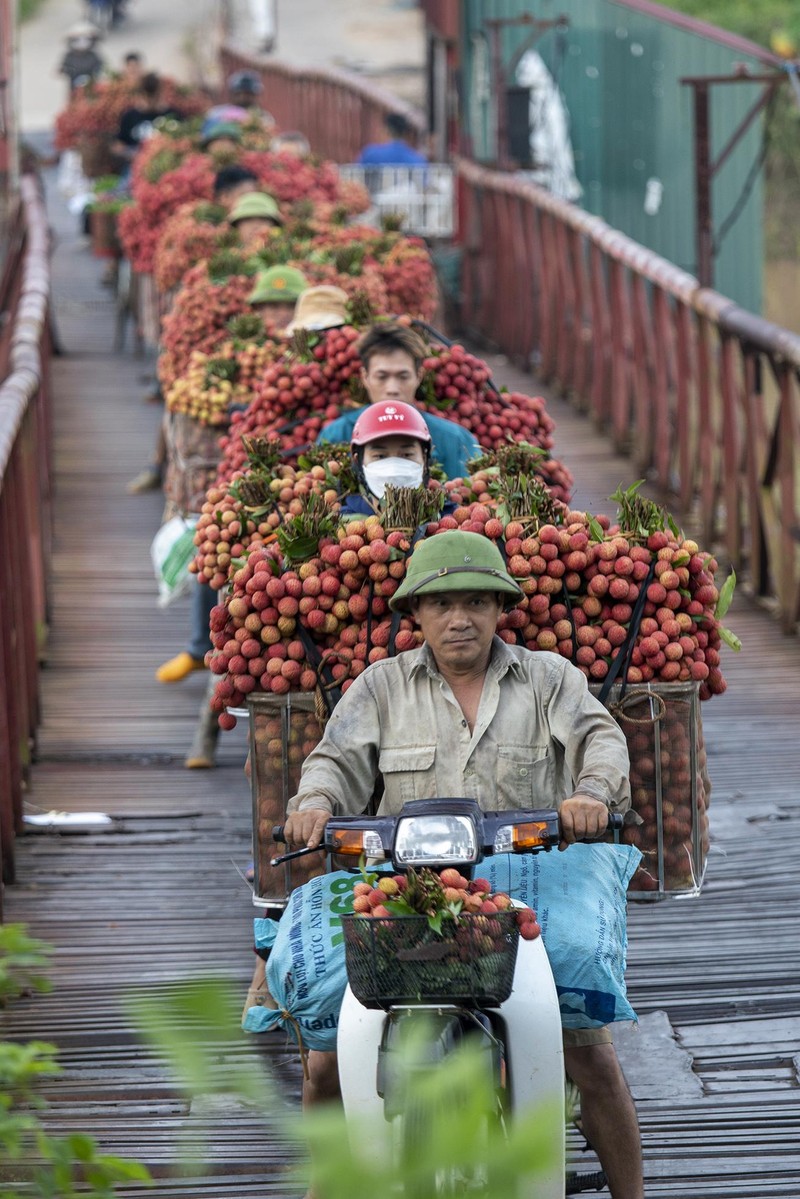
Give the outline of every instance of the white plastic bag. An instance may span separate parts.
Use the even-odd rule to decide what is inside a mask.
[[[92,182],[86,176],[83,170],[81,157],[79,151],[70,149],[62,152],[59,161],[57,180],[57,188],[60,194],[66,199],[74,197],[87,195],[93,199]]]
[[[178,515],[167,521],[160,527],[151,544],[151,556],[158,585],[159,607],[165,607],[181,596],[188,593],[195,580],[188,568],[196,553],[193,537],[198,517]]]

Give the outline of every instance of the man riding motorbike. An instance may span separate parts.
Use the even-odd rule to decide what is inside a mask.
[[[487,809],[529,808],[544,803],[560,808],[562,847],[603,834],[609,810],[625,811],[630,803],[626,741],[612,717],[590,693],[582,673],[560,656],[508,645],[494,633],[504,606],[516,603],[522,591],[507,572],[498,547],[481,535],[453,530],[422,541],[409,560],[406,576],[389,603],[392,609],[411,613],[426,637],[422,648],[374,663],[353,683],[334,710],[321,741],[305,761],[298,793],[290,802],[284,836],[291,845],[319,846],[330,816],[364,812],[380,774],[384,788],[381,811],[397,812],[405,801],[441,795],[471,796]],[[607,1029],[563,1030],[566,1071],[581,1093],[582,1125],[605,1170],[613,1199],[643,1199],[640,1137],[635,1109]],[[310,1078],[303,1089],[305,1105],[338,1098],[336,1054],[313,1052],[309,1056]]]

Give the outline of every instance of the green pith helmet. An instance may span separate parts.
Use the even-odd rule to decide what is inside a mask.
[[[240,142],[242,138],[242,131],[240,126],[234,122],[219,122],[210,126],[202,138],[201,143],[202,148],[207,148],[213,141],[226,139]]]
[[[513,606],[523,595],[519,586],[507,572],[501,553],[493,541],[482,535],[470,532],[452,530],[422,540],[409,558],[405,576],[397,590],[388,602],[393,611],[409,611],[411,599],[420,596],[446,592],[488,591],[502,594],[508,606]]]
[[[273,221],[278,224],[283,223],[278,205],[274,198],[266,193],[254,191],[245,194],[237,201],[230,213],[228,219],[229,224],[235,226],[238,222],[248,219],[261,219]]]
[[[294,304],[298,297],[308,286],[308,281],[298,269],[287,265],[275,265],[261,272],[256,276],[254,288],[246,300],[251,304],[288,302]]]

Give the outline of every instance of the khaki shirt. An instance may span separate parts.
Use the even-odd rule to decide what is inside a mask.
[[[577,790],[623,812],[630,806],[629,763],[625,738],[607,710],[590,694],[584,674],[558,655],[511,646],[495,636],[475,725],[472,734],[451,689],[438,670],[428,645],[375,663],[356,679],[336,706],[321,741],[304,762],[298,793],[290,800],[288,811],[322,806],[337,815],[358,815],[367,808],[379,772],[385,787],[380,813],[397,813],[405,801],[436,797],[473,797],[486,811],[557,806]]]

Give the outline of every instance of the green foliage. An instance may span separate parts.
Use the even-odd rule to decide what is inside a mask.
[[[315,1183],[326,1199],[349,1199],[356,1194],[425,1194],[431,1180],[447,1171],[484,1181],[486,1199],[507,1199],[518,1194],[520,1179],[525,1178],[527,1194],[536,1195],[535,1179],[552,1160],[553,1148],[563,1134],[559,1110],[546,1108],[522,1113],[519,1118],[502,1125],[491,1110],[491,1089],[486,1076],[486,1063],[480,1052],[467,1044],[448,1059],[447,1068],[427,1071],[413,1068],[426,1034],[421,1027],[418,1041],[408,1046],[408,1058],[402,1069],[409,1077],[408,1095],[415,1108],[417,1137],[407,1140],[397,1161],[390,1153],[377,1154],[374,1147],[386,1142],[386,1125],[381,1115],[373,1126],[365,1119],[353,1141],[347,1136],[342,1112],[334,1108],[321,1109],[303,1117],[303,1134],[316,1164]]]
[[[669,0],[669,7],[698,19],[703,20],[740,35],[766,47],[770,45],[770,39],[775,33],[784,32],[800,41],[800,7],[795,0],[729,0]]]
[[[618,505],[618,518],[624,535],[631,539],[646,541],[652,533],[669,528],[677,537],[679,530],[673,519],[665,509],[638,493],[645,480],[640,480],[626,488],[621,484],[609,498]]]
[[[785,83],[778,87],[766,113],[767,153],[766,157],[765,230],[766,255],[768,259],[794,259],[800,257],[800,236],[798,232],[797,197],[800,193],[800,108],[789,84]],[[800,5],[794,0],[669,0],[669,7],[747,38],[784,56],[800,56]]]
[[[55,1045],[35,1041],[25,1044],[0,1043],[0,1199],[78,1199],[113,1199],[118,1183],[128,1182],[149,1183],[149,1172],[139,1163],[100,1154],[93,1138],[78,1132],[55,1138],[47,1134],[37,1113],[46,1109],[46,1105],[35,1093],[40,1080],[61,1074]],[[29,938],[22,925],[2,925],[0,929],[0,1001],[4,1004],[32,990],[44,991],[50,988],[40,971],[46,967],[49,948],[45,943]]]
[[[553,1149],[563,1135],[559,1105],[535,1109],[505,1123],[497,1117],[492,1081],[486,1078],[486,1055],[467,1045],[449,1060],[446,1069],[420,1070],[420,1056],[427,1035],[423,1027],[408,1043],[406,1059],[399,1065],[400,1087],[405,1086],[415,1105],[419,1135],[401,1151],[399,1160],[391,1153],[375,1151],[386,1142],[387,1126],[381,1112],[373,1124],[363,1118],[352,1141],[341,1108],[333,1103],[299,1114],[286,1108],[270,1078],[251,1060],[243,1071],[240,1056],[226,1063],[223,1051],[241,1040],[238,1006],[219,980],[197,980],[169,996],[134,999],[130,1011],[148,1040],[171,1064],[184,1091],[193,1098],[223,1092],[268,1111],[283,1122],[283,1136],[294,1143],[299,1131],[313,1158],[315,1187],[328,1199],[349,1199],[358,1194],[422,1194],[427,1179],[451,1169],[489,1178],[486,1199],[506,1199],[518,1193],[519,1180],[524,1177],[530,1194],[535,1194],[536,1177],[551,1164]],[[299,1188],[307,1168],[296,1168]]]
[[[15,924],[0,925],[0,1005],[4,1005],[8,999],[17,997],[30,990],[45,991],[50,990],[50,985],[43,973],[47,965],[51,947],[44,942],[29,937],[23,926]]]
[[[45,0],[19,0],[19,19],[20,23],[27,21],[34,17],[42,6]]]
[[[243,1070],[235,1053],[241,1045],[241,1008],[222,981],[210,978],[194,980],[181,985],[169,995],[154,997],[145,991],[129,1002],[132,1018],[150,1042],[168,1062],[187,1095],[232,1094],[259,1104],[264,1102],[264,1087],[255,1070]],[[232,1054],[229,1062],[225,1057],[226,1049]]]

